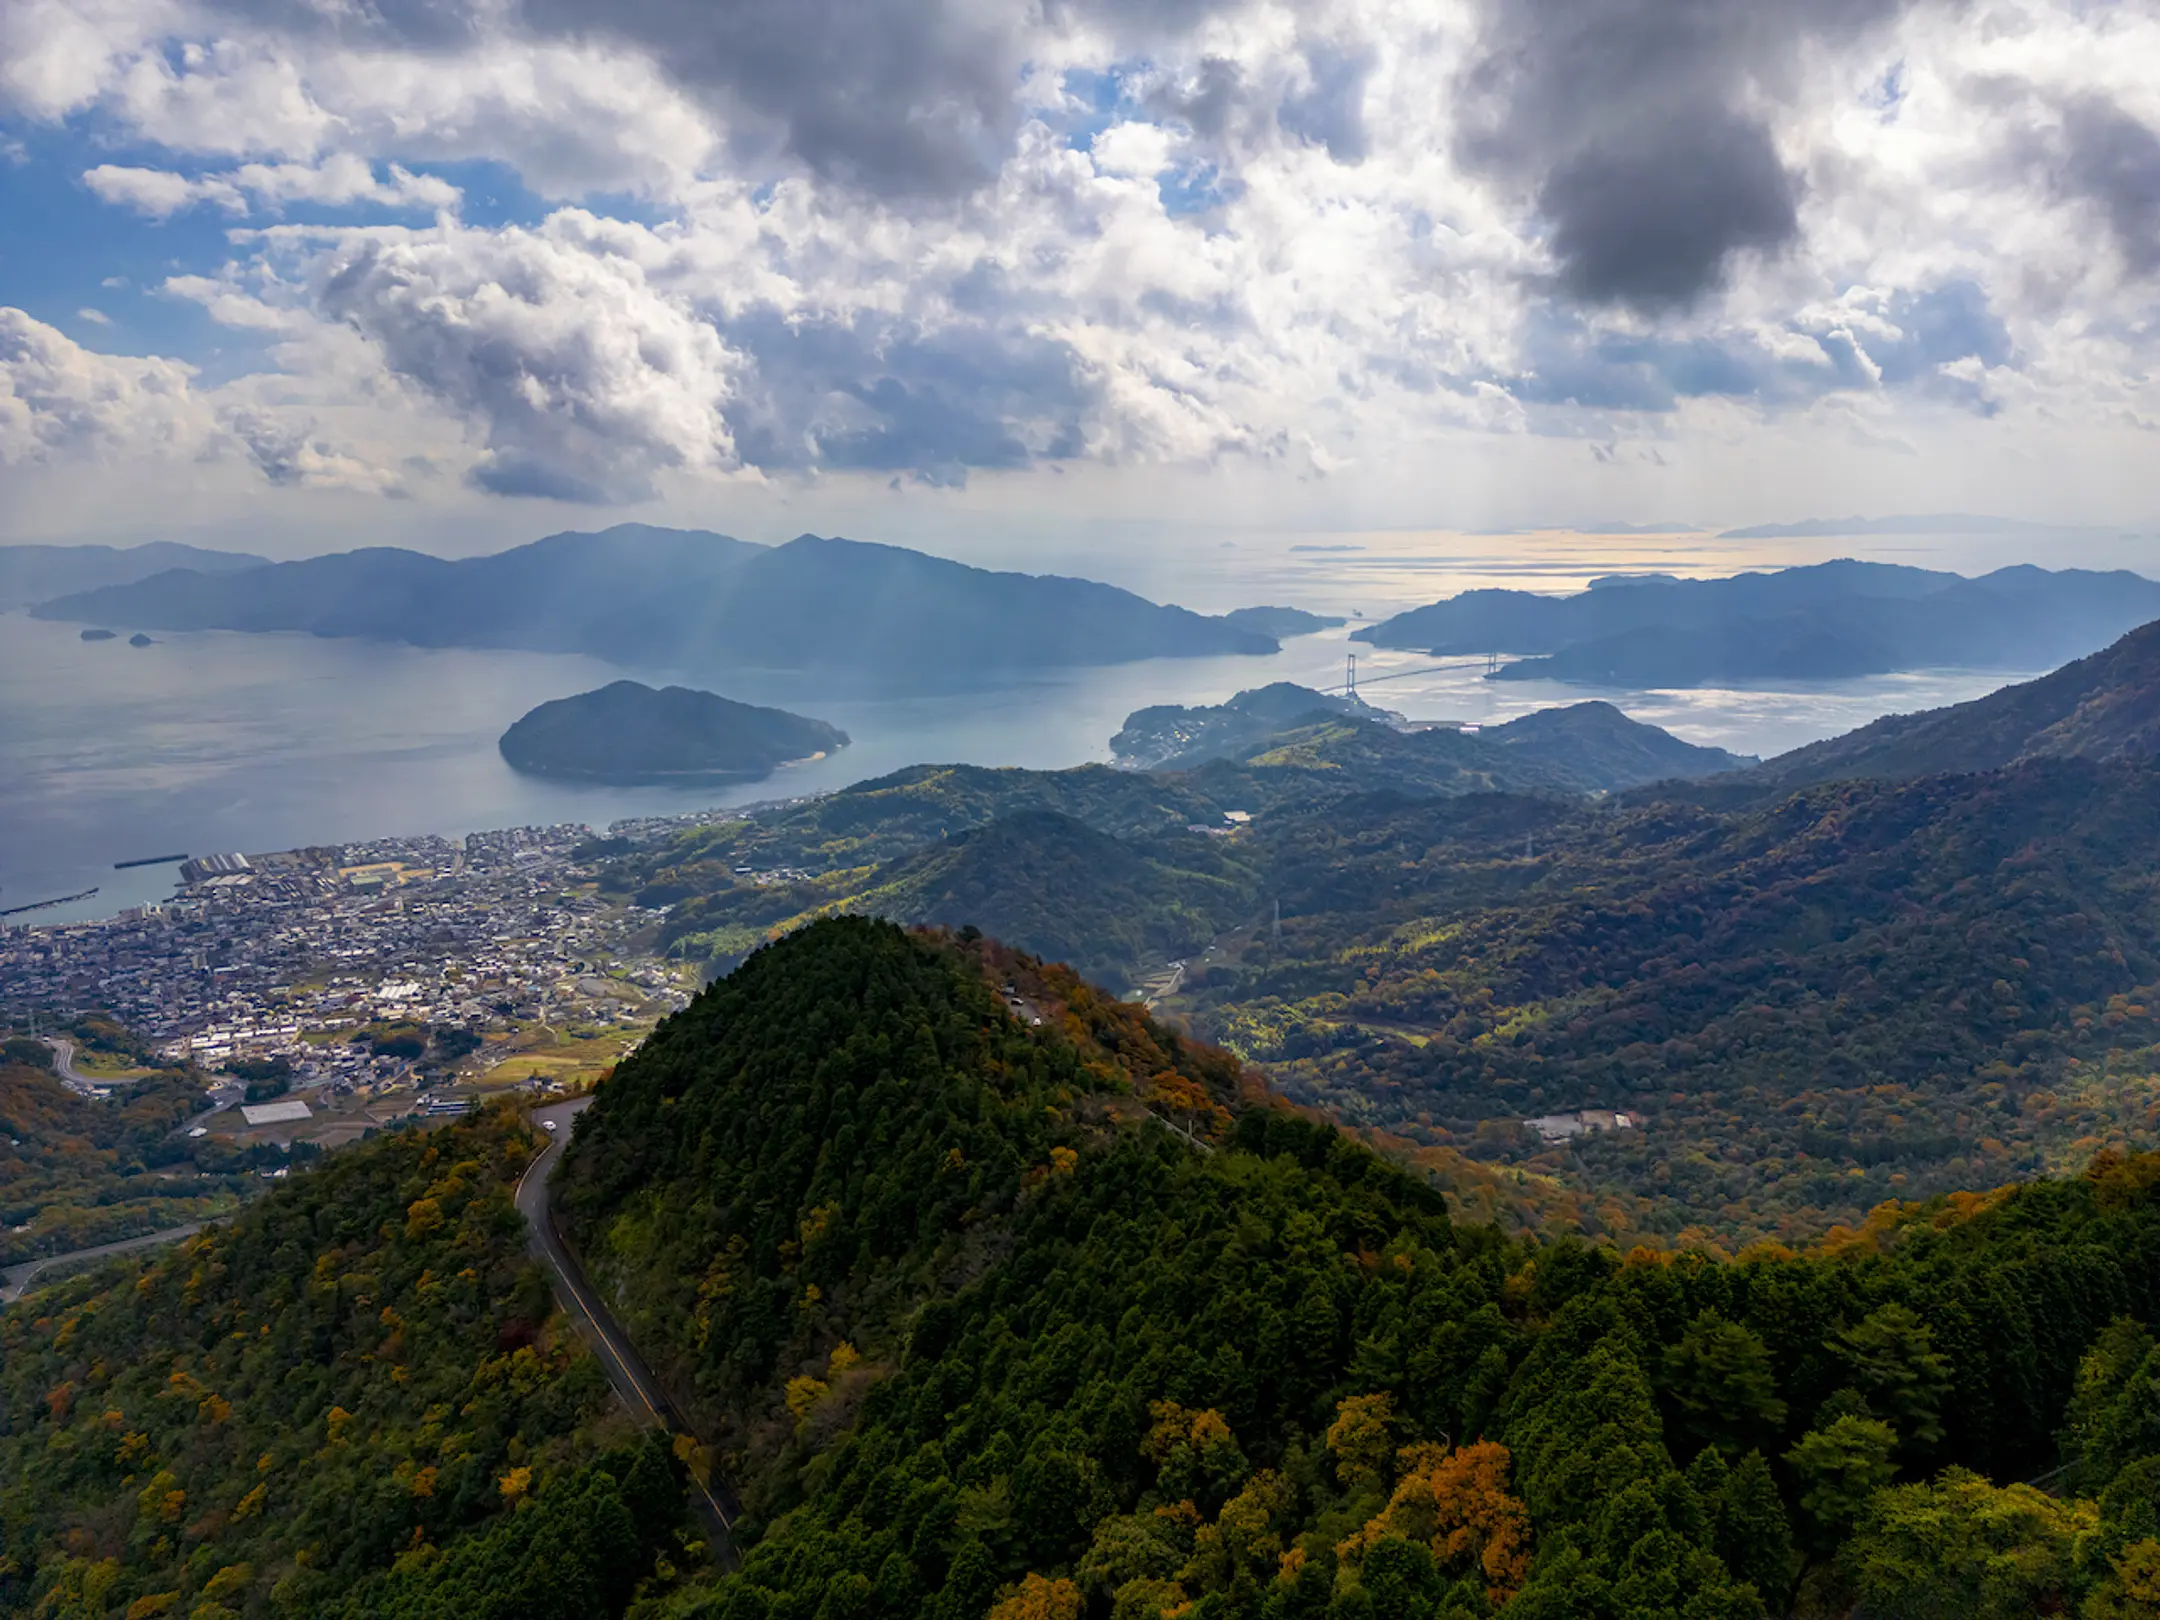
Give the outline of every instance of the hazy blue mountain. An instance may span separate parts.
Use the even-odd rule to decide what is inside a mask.
[[[1565,597],[1506,590],[1473,591],[1402,614],[1354,635],[1379,646],[1455,656],[1500,652],[1527,656],[1498,672],[1502,679],[1550,679],[1620,687],[1685,686],[1755,681],[1805,682],[1928,667],[2031,669],[2080,657],[2160,613],[2160,584],[2128,572],[2050,571],[2022,564],[1975,578],[1903,566],[1842,560],[1819,565],[1711,580],[1601,579],[1593,589]]]
[[[2060,531],[2061,527],[1983,515],[1953,514],[1910,514],[1876,518],[1809,519],[1795,522],[1763,524],[1723,531],[1719,539],[1827,538],[1879,535],[1922,535],[2039,534]]]
[[[264,566],[267,560],[253,554],[208,550],[180,543],[160,541],[123,549],[104,545],[0,545],[0,611],[17,608],[57,596],[130,583],[173,569],[187,569],[203,574],[222,574]]]
[[[711,693],[675,686],[657,690],[627,679],[587,693],[543,703],[512,724],[500,738],[500,753],[514,768],[535,775],[611,783],[716,782],[762,779],[781,765],[847,746],[848,734],[826,723],[779,709],[743,704]]]
[[[439,646],[504,647],[585,653],[629,666],[823,671],[883,680],[931,672],[945,679],[1050,666],[1110,664],[1146,658],[1273,652],[1270,636],[1090,581],[987,571],[895,547],[807,535],[774,548],[711,533],[622,525],[597,534],[564,533],[491,556],[452,561],[384,547],[219,575],[186,569],[42,603],[41,617],[133,628],[293,630]]]
[[[1282,606],[1254,606],[1235,610],[1218,616],[1226,623],[1279,639],[1312,633],[1324,629],[1340,627],[1348,621],[1342,617],[1320,615],[1298,608]]]

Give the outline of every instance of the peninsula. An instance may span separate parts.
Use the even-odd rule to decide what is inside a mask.
[[[513,768],[532,775],[615,784],[740,782],[762,779],[779,766],[819,756],[848,745],[848,734],[824,722],[778,709],[744,704],[707,692],[677,686],[655,689],[627,679],[596,690],[541,704],[516,721],[500,738],[500,753]]]

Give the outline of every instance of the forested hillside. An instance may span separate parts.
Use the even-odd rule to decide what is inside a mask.
[[[173,1253],[57,1284],[0,1313],[0,1612],[60,1620],[304,1616],[330,1620],[583,1620],[619,1612],[674,1540],[682,1492],[672,1459],[636,1443],[626,1425],[604,1419],[606,1380],[552,1307],[545,1276],[528,1263],[510,1188],[537,1145],[505,1115],[493,1115],[434,1134],[399,1134],[343,1152]]]
[[[2160,771],[2046,760],[1994,775],[1825,786],[1764,808],[1722,812],[1660,802],[1576,812],[1507,798],[1436,806],[1381,801],[1270,829],[1256,859],[1283,902],[1282,946],[1260,936],[1197,973],[1184,1006],[1298,1097],[1433,1146],[1500,1161],[1583,1188],[1589,1231],[1743,1242],[1762,1235],[1797,1240],[1862,1218],[1873,1205],[2074,1167],[2102,1143],[2141,1144],[2160,1132],[2160,873],[2151,838],[2160,821]],[[1632,1112],[1641,1127],[1543,1147],[1522,1120],[1590,1107]]]
[[[2148,761],[2160,756],[2160,624],[2149,624],[2126,635],[2112,645],[2036,680],[2011,686],[1970,702],[1915,714],[1888,716],[1856,731],[1779,756],[1747,772],[1743,782],[1770,790],[1786,790],[1815,782],[1860,777],[1905,777],[1995,769],[2029,758],[2070,757]]]
[[[1289,1094],[1385,1136],[1483,1208],[1641,1242],[1801,1241],[1861,1220],[1875,1204],[2074,1168],[2101,1145],[2136,1146],[2160,1125],[2160,861],[2160,770],[2140,760],[2035,757],[1999,771],[1766,791],[1744,775],[1608,795],[1489,793],[1405,775],[1404,760],[1443,760],[1436,745],[1348,719],[1278,734],[1263,753],[1180,772],[916,770],[753,820],[696,830],[620,859],[604,879],[645,904],[672,907],[656,931],[661,946],[724,970],[771,936],[836,910],[985,929],[1123,990],[1182,958],[1188,973],[1166,1010],[1267,1068]],[[2159,684],[2139,675],[2127,641],[2102,682],[2073,670],[2086,734],[2132,737]],[[1539,772],[1584,730],[1610,748],[1627,737],[1583,704],[1520,722]],[[1527,1123],[1588,1109],[1628,1112],[1637,1128],[1593,1135]]]
[[[605,1087],[572,1146],[570,1199],[593,1272],[715,1432],[748,1506],[744,1568],[677,1606],[710,1617],[1122,1617],[1756,1616],[1767,1613],[2016,1616],[2073,1609],[2095,1620],[2148,1611],[2160,1562],[2160,1438],[2145,1413],[2160,1360],[2146,1327],[2160,1308],[2160,1159],[2103,1159],[2088,1176],[1888,1214],[1834,1256],[1633,1257],[1453,1223],[1430,1187],[1256,1094],[1229,1061],[1006,954],[850,919],[817,925],[756,956],[667,1027]],[[2014,1483],[2068,1461],[2069,1496]],[[1202,1146],[1145,1119],[1147,1107],[1199,1124]],[[1003,982],[1046,1023],[1009,1016]]]
[[[668,1023],[602,1087],[567,1152],[561,1199],[592,1274],[740,1489],[739,1568],[714,1568],[686,1537],[679,1467],[666,1447],[635,1441],[526,1259],[510,1187],[537,1144],[506,1114],[349,1148],[175,1253],[58,1285],[0,1317],[0,1610],[48,1617],[573,1620],[1480,1620],[1752,1620],[1765,1615],[2125,1620],[2160,1605],[2160,1158],[2103,1154],[2081,1176],[1885,1209],[1831,1250],[1632,1255],[1455,1220],[1432,1185],[1274,1100],[1237,1061],[992,941],[839,918],[764,949]]]
[[[1608,703],[1588,703],[1532,714],[1479,735],[1445,728],[1409,734],[1357,716],[1293,715],[1303,723],[1249,737],[1241,758],[1211,758],[1202,746],[1190,768],[1141,772],[1092,766],[1053,772],[921,765],[766,815],[694,829],[614,861],[603,881],[644,905],[672,907],[657,942],[672,953],[725,970],[766,938],[816,916],[847,909],[916,924],[975,925],[1122,989],[1157,967],[1249,922],[1266,892],[1246,848],[1211,847],[1192,832],[1229,833],[1231,816],[1324,818],[1348,799],[1385,791],[1418,798],[1454,798],[1498,790],[1566,799],[1727,771],[1744,761],[1632,721]],[[1273,688],[1244,697],[1289,703]],[[1218,711],[1189,710],[1201,727]]]
[[[23,1059],[46,1054],[35,1042],[18,1041],[14,1055],[0,1054],[0,1266],[159,1230],[230,1209],[252,1188],[255,1167],[266,1159],[224,1143],[187,1140],[176,1129],[209,1104],[199,1075],[174,1070],[115,1088],[118,1094],[106,1101],[81,1097],[64,1087],[47,1067]]]

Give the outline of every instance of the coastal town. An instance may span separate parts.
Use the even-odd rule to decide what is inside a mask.
[[[0,1022],[52,1024],[94,1008],[122,1022],[164,1060],[189,1062],[221,1080],[215,1095],[252,1125],[289,1127],[365,1108],[368,1118],[460,1110],[489,1087],[575,1085],[600,1073],[696,991],[696,972],[639,948],[660,914],[601,895],[591,878],[592,828],[571,824],[473,833],[458,839],[423,836],[268,853],[198,855],[181,866],[176,895],[103,921],[40,925],[30,918],[0,933]],[[658,836],[669,822],[610,829],[613,840]]]

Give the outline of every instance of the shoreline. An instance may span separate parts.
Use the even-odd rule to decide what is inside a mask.
[[[767,780],[778,772],[822,761],[840,750],[821,750],[758,769],[620,773],[544,768],[520,763],[503,754],[504,759],[513,771],[536,780],[616,787],[665,786],[693,787],[738,785]]]

